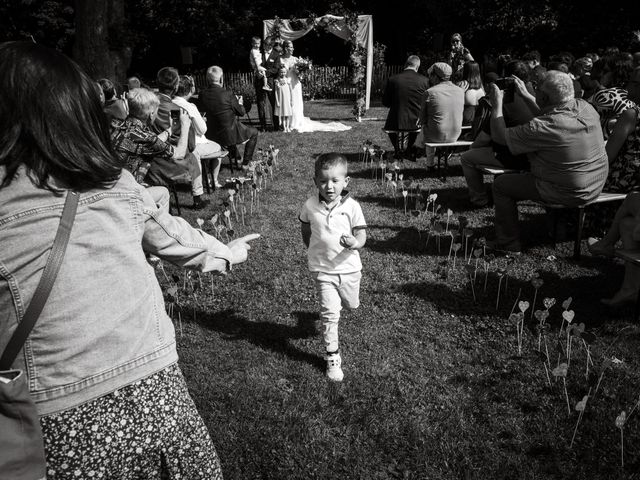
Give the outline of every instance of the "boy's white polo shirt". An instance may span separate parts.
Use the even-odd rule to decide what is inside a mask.
[[[311,225],[311,237],[307,254],[309,270],[313,272],[336,273],[350,273],[360,271],[362,267],[358,250],[348,249],[340,245],[340,239],[343,234],[353,234],[354,230],[366,228],[366,222],[360,205],[345,192],[337,203],[330,210],[325,202],[318,194],[306,200],[298,220]]]

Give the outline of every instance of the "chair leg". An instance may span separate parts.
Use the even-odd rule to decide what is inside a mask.
[[[169,189],[174,198],[175,203],[178,216],[181,216],[181,211],[180,207],[178,193],[174,183],[169,186]]]
[[[573,258],[578,261],[581,257],[581,243],[584,224],[585,216],[585,211],[584,207],[578,207],[577,215],[576,238],[575,236]]]
[[[211,193],[211,183],[209,177],[209,170],[208,166],[210,161],[210,159],[206,158],[201,158],[201,165],[203,185],[208,195],[209,194]]]

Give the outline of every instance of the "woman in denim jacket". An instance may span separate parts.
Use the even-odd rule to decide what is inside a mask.
[[[30,391],[40,414],[45,443],[48,478],[164,478],[221,479],[220,464],[206,428],[196,410],[179,369],[173,325],[165,311],[162,291],[144,254],[152,254],[189,269],[224,272],[247,259],[248,241],[259,236],[253,234],[225,245],[157,206],[147,191],[121,165],[110,144],[109,131],[94,82],[63,54],[30,42],[9,42],[0,45],[0,266],[0,352],[4,348],[30,302],[50,252],[67,191],[79,192],[80,200],[65,257],[47,303],[14,366],[28,373]]]

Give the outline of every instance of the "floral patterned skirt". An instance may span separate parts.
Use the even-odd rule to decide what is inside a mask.
[[[198,413],[179,368],[176,364],[141,380],[95,400],[63,412],[41,417],[47,463],[47,479],[178,479],[199,480],[222,479],[220,463],[206,427]]]

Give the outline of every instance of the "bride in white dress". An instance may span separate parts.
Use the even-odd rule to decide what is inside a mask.
[[[289,77],[291,81],[292,111],[292,117],[291,128],[299,132],[332,131],[344,131],[352,128],[339,122],[325,122],[313,121],[308,117],[304,117],[304,111],[302,90],[302,86],[298,76],[296,65],[298,59],[292,55],[294,49],[291,41],[285,40],[283,43],[283,53],[280,59],[281,64],[287,68]]]

